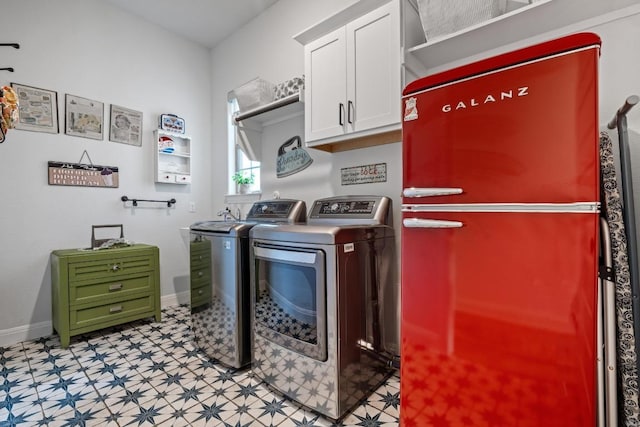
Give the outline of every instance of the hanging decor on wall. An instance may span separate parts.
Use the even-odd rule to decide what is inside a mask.
[[[306,169],[313,161],[309,154],[302,148],[301,140],[301,136],[294,136],[281,145],[278,150],[277,161],[277,178],[280,178],[292,175]]]
[[[11,86],[17,95],[19,104],[18,120],[15,124],[15,129],[58,134],[59,131],[58,124],[58,109],[57,92],[45,89],[33,87],[12,82]]]
[[[3,143],[6,137],[8,130],[14,128],[18,120],[18,103],[16,94],[10,86],[2,86],[0,89],[0,143]]]
[[[142,112],[137,111],[114,105],[111,105],[110,110],[110,124],[109,141],[138,146],[142,146],[141,130],[142,132]]]
[[[88,153],[85,149],[78,163],[51,161],[48,162],[48,184],[52,185],[117,188],[119,185],[119,169],[115,166],[108,166],[94,165]],[[82,163],[84,156],[86,156],[89,163]]]
[[[100,140],[103,140],[103,131],[104,103],[72,95],[66,94],[65,99],[65,104],[66,108],[65,115],[65,133],[68,135]]]
[[[387,182],[387,163],[376,163],[378,164],[373,164],[351,167],[345,168],[341,168],[341,185],[350,185],[370,183]]]

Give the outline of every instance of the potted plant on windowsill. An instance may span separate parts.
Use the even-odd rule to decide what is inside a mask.
[[[248,192],[250,185],[254,183],[254,174],[246,175],[242,172],[237,172],[232,175],[232,180],[236,183],[237,187],[237,194],[245,194]]]

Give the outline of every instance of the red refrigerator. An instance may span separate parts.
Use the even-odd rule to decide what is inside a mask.
[[[585,427],[596,424],[596,348],[599,184],[597,78],[600,38],[595,34],[581,33],[522,49],[426,77],[409,84],[403,94],[403,152],[401,364],[401,427],[539,426]]]

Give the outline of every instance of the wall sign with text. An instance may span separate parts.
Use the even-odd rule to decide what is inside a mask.
[[[76,186],[117,188],[119,185],[119,178],[118,167],[112,166],[104,166],[89,164],[62,162],[48,161],[48,185]]]
[[[372,164],[345,168],[341,168],[341,185],[349,185],[369,183],[387,182],[387,163],[379,163],[377,164]]]

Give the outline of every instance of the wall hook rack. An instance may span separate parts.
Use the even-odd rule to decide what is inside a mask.
[[[159,200],[139,199],[135,198],[131,199],[129,198],[125,195],[123,195],[120,200],[124,202],[131,201],[134,207],[138,206],[138,202],[143,202],[162,203],[166,203],[168,208],[169,207],[173,207],[171,206],[176,203],[176,199],[174,198],[167,200]]]
[[[21,46],[17,43],[0,43],[0,46],[5,47],[12,47],[16,49],[19,49],[20,47]],[[14,68],[12,67],[2,67],[4,68],[0,68],[0,71],[3,71],[14,72]]]

